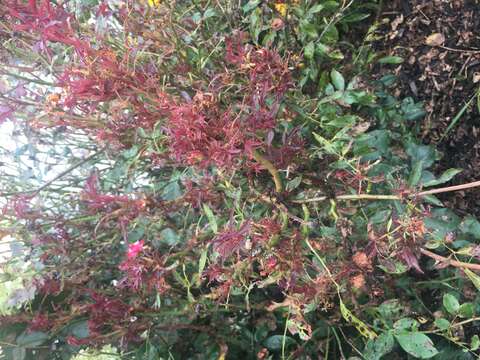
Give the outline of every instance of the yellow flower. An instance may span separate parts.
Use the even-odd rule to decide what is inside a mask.
[[[148,4],[152,7],[156,7],[160,5],[161,1],[162,0],[148,0]]]
[[[274,4],[275,9],[284,17],[285,17],[287,13],[288,5],[284,3],[278,3]]]

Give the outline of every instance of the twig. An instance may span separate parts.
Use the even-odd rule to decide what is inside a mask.
[[[480,271],[480,264],[474,264],[457,261],[452,259],[441,256],[421,247],[420,252],[423,254],[439,262],[456,267],[469,269],[473,270]]]
[[[480,187],[480,181],[473,182],[459,185],[440,188],[428,190],[416,193],[412,193],[408,195],[408,198],[422,197],[428,195],[442,193],[455,191],[464,190],[476,187]],[[334,197],[335,200],[402,200],[404,197],[397,195],[389,195],[367,194],[354,194],[352,195],[339,195]],[[321,196],[308,199],[295,199],[290,202],[300,204],[315,202],[322,202],[330,198],[326,196]]]
[[[272,205],[282,212],[289,218],[292,220],[305,226],[312,227],[316,224],[315,223],[310,221],[306,221],[294,215],[289,212],[287,206],[280,202],[276,199],[270,197],[255,190],[254,191],[259,200]]]
[[[463,190],[480,186],[480,181],[474,181],[476,182],[472,182],[464,184],[453,186],[434,189],[421,192],[416,194],[417,196],[421,196],[441,193],[454,191]]]
[[[352,195],[339,195],[334,197],[335,200],[401,200],[403,197],[396,195],[386,195],[364,194],[354,194]],[[316,202],[324,201],[330,198],[326,196],[315,197],[315,198],[299,200],[292,200],[293,203],[297,203],[301,204],[305,203]]]
[[[259,151],[255,150],[252,153],[254,159],[269,171],[273,178],[275,185],[275,189],[277,193],[279,193],[283,191],[283,187],[282,182],[280,175],[278,171],[272,163],[258,152]]]
[[[457,49],[444,46],[438,46],[441,48],[450,51],[466,53],[476,54],[480,53],[480,50],[476,50],[462,49]]]

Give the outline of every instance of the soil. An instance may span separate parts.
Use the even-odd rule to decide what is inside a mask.
[[[478,106],[475,96],[480,90],[480,13],[480,1],[468,0],[386,0],[379,19],[382,23],[379,29],[381,37],[376,44],[377,51],[383,51],[385,55],[400,56],[405,60],[402,64],[385,66],[383,70],[394,71],[399,78],[399,82],[396,95],[403,98],[409,96],[418,101],[423,101],[427,114],[422,123],[422,138],[424,142],[434,144],[444,155],[436,170],[437,174],[451,167],[464,169],[448,184],[455,185],[480,180],[480,98]],[[478,188],[465,191],[446,194],[439,198],[447,205],[463,215],[469,213],[480,217],[480,191]],[[447,132],[448,126],[457,118],[456,125]],[[462,109],[473,96],[474,98],[462,114]]]

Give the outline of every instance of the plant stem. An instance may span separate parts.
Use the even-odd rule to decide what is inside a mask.
[[[456,191],[470,189],[468,188],[480,187],[480,181],[476,181],[468,183],[459,185],[440,188],[428,190],[416,193],[412,193],[407,196],[410,198],[421,197],[427,195]],[[335,196],[334,200],[402,200],[404,197],[397,195],[391,195],[369,194],[354,194],[352,195],[341,195]],[[292,203],[305,204],[303,203],[320,202],[329,199],[329,197],[325,196],[321,196],[308,199],[300,199],[292,200]]]
[[[463,190],[480,186],[480,181],[474,181],[476,182],[472,182],[464,184],[454,186],[439,188],[421,192],[416,194],[418,196],[422,196],[431,194],[435,194],[453,191]]]
[[[364,194],[354,194],[352,195],[339,195],[334,198],[336,200],[401,200],[401,197],[396,195],[386,195]],[[330,198],[326,196],[321,196],[315,198],[300,200],[292,200],[293,203],[297,203],[301,204],[305,203],[325,201]]]
[[[307,226],[311,227],[314,226],[314,222],[308,221],[306,221],[294,215],[289,212],[287,206],[280,202],[276,199],[268,196],[259,192],[256,190],[254,190],[254,194],[258,197],[250,200],[254,202],[258,199],[264,202],[272,205],[282,212],[289,218],[296,222],[301,223],[299,224]]]
[[[253,150],[252,154],[254,159],[269,171],[273,178],[275,185],[275,191],[278,193],[282,192],[283,190],[282,180],[278,171],[272,163],[258,152],[257,150]]]
[[[480,264],[474,264],[457,261],[452,259],[441,256],[421,247],[420,252],[423,254],[439,262],[445,263],[452,266],[462,268],[466,268],[468,269],[480,271]]]

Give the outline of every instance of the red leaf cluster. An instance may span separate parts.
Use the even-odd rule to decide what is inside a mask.
[[[92,291],[91,294],[94,303],[88,306],[88,311],[89,315],[88,326],[91,333],[91,338],[101,333],[103,328],[104,328],[110,324],[117,324],[126,319],[129,314],[129,306],[120,300],[118,299],[112,299]]]
[[[221,88],[227,86],[227,82],[232,77],[228,71],[219,77],[221,85],[213,85],[209,93],[198,91],[192,100],[172,105],[167,126],[171,151],[177,161],[190,165],[204,167],[215,165],[223,168],[235,166],[243,159],[250,157],[253,150],[264,145],[264,138],[267,131],[274,129],[280,104],[284,95],[291,85],[290,75],[287,65],[276,52],[265,49],[255,50],[241,43],[242,35],[234,39],[227,39],[225,60],[235,66],[233,72],[237,74],[244,83],[241,91],[242,97],[229,99],[231,104],[226,106],[213,94],[218,93]]]
[[[154,289],[159,293],[162,294],[171,287],[166,282],[165,277],[170,273],[170,269],[164,268],[164,261],[163,257],[159,257],[148,251],[148,248],[144,246],[144,241],[141,240],[129,245],[127,251],[127,258],[120,264],[119,269],[125,273],[125,277],[121,279],[119,286],[123,288],[128,288],[134,291],[138,291],[143,290],[150,291]]]
[[[39,35],[44,49],[47,49],[47,41],[54,42],[58,42],[72,46],[78,51],[82,52],[89,47],[85,41],[80,40],[77,36],[73,27],[74,19],[73,15],[67,12],[60,7],[52,5],[50,0],[29,0],[27,5],[17,0],[8,0],[6,5],[10,16],[17,20],[17,24],[14,25],[14,30],[34,33]]]
[[[232,225],[227,229],[216,236],[213,240],[213,245],[215,250],[219,253],[221,258],[224,259],[236,252],[244,248],[247,236],[250,232],[251,228],[251,221],[246,221],[241,225],[239,229],[235,229]]]
[[[84,190],[81,197],[87,204],[90,209],[96,212],[100,211],[113,213],[116,209],[122,220],[127,222],[135,218],[145,210],[145,201],[138,199],[132,199],[125,195],[115,195],[101,194],[98,190],[98,177],[96,174],[92,174],[87,180]],[[118,211],[118,210],[122,209],[122,211]]]

